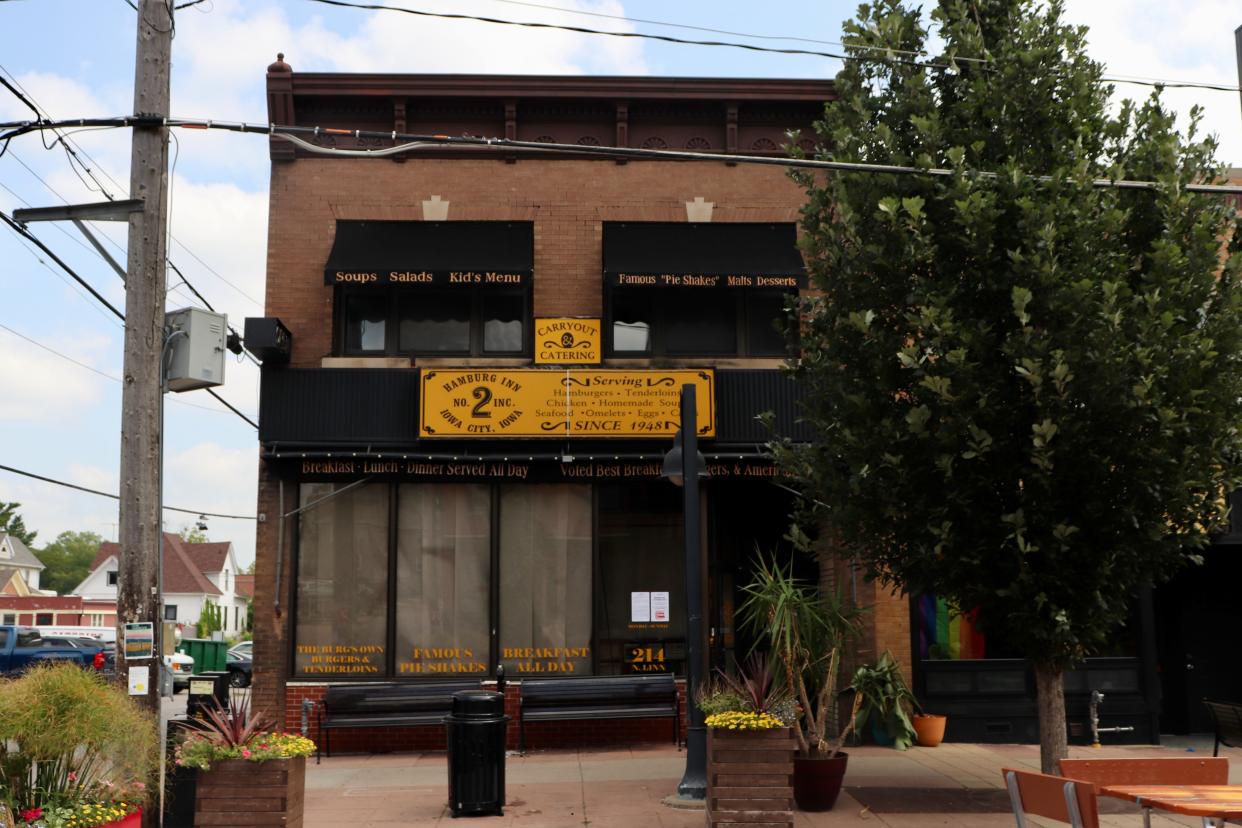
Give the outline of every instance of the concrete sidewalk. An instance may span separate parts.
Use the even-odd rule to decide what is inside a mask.
[[[447,808],[447,764],[444,752],[331,757],[319,765],[307,765],[306,828],[370,828],[435,825],[519,826],[525,828],[697,828],[704,824],[704,811],[673,808],[662,801],[673,793],[684,769],[685,753],[671,747],[641,746],[630,748],[541,751],[507,757],[505,815],[453,820]],[[832,812],[794,814],[797,828],[864,826],[871,828],[922,828],[929,825],[968,828],[1014,825],[999,769],[1006,766],[1039,770],[1039,747],[1028,745],[945,744],[935,748],[914,748],[905,752],[873,746],[852,747],[843,794]],[[1163,747],[1069,748],[1074,757],[1211,756],[1211,740],[1183,739]],[[1101,799],[1102,824],[1111,828],[1142,825],[1137,809],[1124,803]],[[1200,826],[1199,820],[1153,815],[1153,827]],[[1242,784],[1242,751],[1221,749],[1231,760],[1231,783]],[[1032,825],[1059,825],[1031,819]]]

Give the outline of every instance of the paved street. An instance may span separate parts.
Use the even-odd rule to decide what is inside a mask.
[[[999,768],[1005,766],[1038,769],[1038,746],[945,744],[933,749],[915,748],[904,753],[872,746],[852,748],[845,790],[833,811],[824,814],[796,813],[797,828],[824,826],[860,826],[895,828],[1013,826]],[[630,749],[545,751],[508,756],[505,816],[475,818],[479,825],[511,825],[526,828],[571,828],[575,826],[661,828],[699,828],[704,822],[703,811],[671,808],[662,801],[674,792],[684,768],[685,754],[670,747],[643,746]],[[306,828],[349,825],[353,828],[394,828],[398,826],[449,824],[452,819],[446,807],[447,771],[444,753],[405,753],[367,756],[336,756],[308,766]],[[1164,747],[1071,747],[1072,757],[1211,756],[1211,742],[1193,738]],[[1101,799],[1102,825],[1112,828],[1137,828],[1142,822],[1136,807]],[[1231,759],[1231,783],[1242,783],[1242,750],[1223,750]],[[1156,816],[1151,820],[1154,828],[1200,825],[1197,820]],[[1032,818],[1032,826],[1056,825]]]

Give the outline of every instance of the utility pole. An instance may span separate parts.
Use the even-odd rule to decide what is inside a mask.
[[[1240,98],[1242,98],[1242,26],[1240,26],[1234,32],[1235,36],[1236,58],[1240,91]]]
[[[145,703],[159,722],[162,618],[159,610],[161,533],[162,387],[166,283],[165,273],[168,173],[168,134],[166,126],[135,125],[132,134],[130,198],[142,200],[142,210],[129,216],[126,290],[121,438],[119,524],[118,625],[150,622],[154,638],[153,653],[145,658],[127,659],[123,642],[116,648],[120,681],[128,682],[130,666],[147,668]],[[165,119],[169,111],[173,0],[138,0],[134,115]],[[158,807],[144,809],[145,824],[158,825]]]

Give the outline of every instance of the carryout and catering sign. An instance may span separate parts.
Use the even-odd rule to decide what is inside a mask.
[[[546,369],[477,369],[453,370],[423,369],[420,378],[420,438],[516,437],[671,438],[680,426],[680,394],[683,384],[695,384],[700,437],[716,436],[714,373],[711,369],[676,370]]]
[[[601,359],[601,321],[594,318],[535,318],[535,363],[560,365],[569,364],[598,364]]]

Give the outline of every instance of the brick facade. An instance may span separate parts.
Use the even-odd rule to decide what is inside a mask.
[[[804,195],[782,168],[709,162],[629,161],[543,155],[410,153],[399,160],[337,158],[294,153],[274,143],[271,179],[265,316],[278,317],[293,334],[291,367],[365,366],[399,368],[438,365],[530,365],[530,359],[410,358],[341,358],[333,346],[333,288],[324,285],[323,270],[333,244],[337,220],[379,219],[417,221],[426,219],[527,221],[533,223],[533,313],[535,317],[603,315],[602,242],[604,222],[633,221],[683,222],[709,215],[712,222],[797,222]],[[322,699],[325,685],[290,681],[290,607],[295,584],[293,522],[287,520],[281,549],[278,514],[291,510],[297,485],[286,481],[283,508],[278,480],[260,457],[254,632],[255,641],[254,702],[293,730],[301,727],[301,701]],[[526,730],[530,746],[548,746],[619,741],[668,741],[668,720],[626,720],[612,723],[541,723]],[[887,648],[910,669],[908,603],[859,578],[859,600],[872,608],[860,658],[869,660]],[[443,748],[443,727],[334,732],[333,751]],[[681,360],[680,365],[779,368],[781,359],[700,358]],[[510,684],[506,691],[511,723],[510,745],[516,745],[517,684]],[[287,67],[269,76],[269,89],[286,96]],[[293,97],[271,105],[285,119],[297,108]],[[652,365],[649,359],[605,360],[605,365]],[[801,124],[775,122],[768,127],[776,137]],[[762,97],[762,82],[754,81],[751,89],[734,93]],[[714,91],[723,107],[731,90]],[[336,76],[314,76],[323,85]],[[829,87],[822,83],[814,88],[825,96]]]

